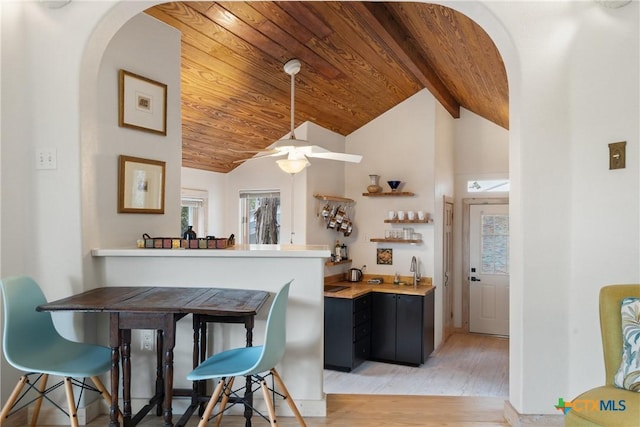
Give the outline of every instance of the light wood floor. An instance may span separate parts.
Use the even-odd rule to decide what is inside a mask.
[[[325,390],[327,394],[327,417],[305,417],[307,426],[353,427],[436,426],[483,427],[508,426],[503,416],[504,404],[508,394],[508,340],[489,336],[459,334],[452,336],[422,367],[412,368],[396,365],[367,362],[350,374],[325,371]],[[226,427],[239,427],[245,425],[243,417],[225,416],[222,425]],[[162,417],[149,416],[139,426],[144,427],[162,426]],[[277,424],[281,427],[298,426],[294,417],[279,417]],[[108,419],[105,415],[88,425],[94,427],[108,425]],[[253,426],[268,426],[267,422],[254,416]],[[187,427],[196,427],[198,420],[194,415]]]
[[[509,358],[508,351],[509,341],[505,338],[474,334],[453,334],[421,367],[415,367],[367,361],[349,373],[329,370],[324,371],[324,389],[327,394],[356,394],[430,395],[451,396],[479,396],[508,397],[508,372]]]
[[[306,417],[305,421],[308,427],[328,426],[333,427],[392,427],[415,426],[427,427],[440,426],[475,427],[509,427],[503,417],[504,399],[495,397],[434,396],[360,395],[332,394],[327,396],[327,417]],[[240,427],[245,425],[244,418],[237,416],[225,416],[221,425],[225,427]],[[162,417],[149,416],[138,426],[143,427],[162,427]],[[293,427],[299,425],[294,417],[278,417],[277,424],[281,427]],[[93,427],[108,425],[108,417],[102,417],[89,425]],[[270,425],[266,421],[254,417],[251,424],[257,427]],[[187,427],[197,426],[198,417],[193,417]],[[213,427],[215,423],[210,422],[207,427]]]

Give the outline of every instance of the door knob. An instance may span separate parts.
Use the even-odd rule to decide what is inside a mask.
[[[470,281],[479,281],[477,282],[481,281],[481,279],[474,277],[476,276],[471,276]]]

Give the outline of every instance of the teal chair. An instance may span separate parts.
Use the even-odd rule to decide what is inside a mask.
[[[260,346],[236,348],[213,355],[202,363],[186,376],[188,380],[195,381],[213,379],[219,379],[197,427],[205,427],[217,402],[222,397],[219,411],[216,415],[218,426],[231,396],[238,400],[243,401],[237,392],[232,391],[233,381],[236,376],[248,377],[252,384],[259,384],[267,405],[269,418],[272,427],[276,426],[275,408],[270,393],[277,394],[285,399],[301,426],[306,425],[275,367],[281,360],[285,352],[286,338],[286,308],[291,281],[283,286],[274,299],[267,319],[264,344]],[[277,383],[280,393],[269,387],[266,380],[269,375]],[[261,416],[266,419],[265,416],[256,411]]]
[[[55,328],[49,312],[36,312],[36,307],[47,302],[43,293],[37,283],[27,276],[4,278],[0,283],[2,289],[4,308],[4,324],[3,347],[5,357],[10,364],[17,369],[24,372],[0,413],[0,424],[4,423],[7,417],[35,402],[31,426],[36,426],[43,398],[46,399],[69,416],[71,425],[78,426],[77,411],[73,390],[74,385],[86,389],[99,392],[111,406],[111,398],[98,376],[109,371],[111,366],[111,350],[107,347],[70,341],[60,336]],[[46,395],[63,385],[66,392],[69,413]],[[52,386],[46,387],[49,375],[62,376],[63,380]],[[37,397],[25,403],[30,390],[36,391]],[[88,376],[93,380],[95,388],[84,382]],[[83,378],[82,383],[76,378]],[[25,385],[29,386],[23,392]]]

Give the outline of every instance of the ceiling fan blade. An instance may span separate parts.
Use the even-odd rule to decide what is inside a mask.
[[[266,151],[263,151],[261,155],[258,155],[244,159],[237,160],[232,163],[242,163],[246,161],[259,159],[264,158],[281,156],[287,154],[287,152],[285,152],[277,150],[270,150]]]
[[[362,160],[362,156],[360,155],[351,154],[338,152],[332,152],[324,148],[317,145],[309,145],[305,146],[298,146],[295,150],[302,153],[308,157],[322,158],[326,159],[358,163]]]
[[[238,150],[231,148],[228,149],[228,150],[235,153],[249,154],[268,153],[276,151],[272,149],[260,150]]]
[[[334,160],[347,162],[358,163],[362,160],[362,156],[360,155],[351,154],[326,151],[327,152],[319,152],[305,153],[306,157]]]

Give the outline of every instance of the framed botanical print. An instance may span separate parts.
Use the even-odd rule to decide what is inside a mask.
[[[164,214],[165,172],[165,162],[121,155],[119,156],[118,179],[118,213],[141,213]]]

